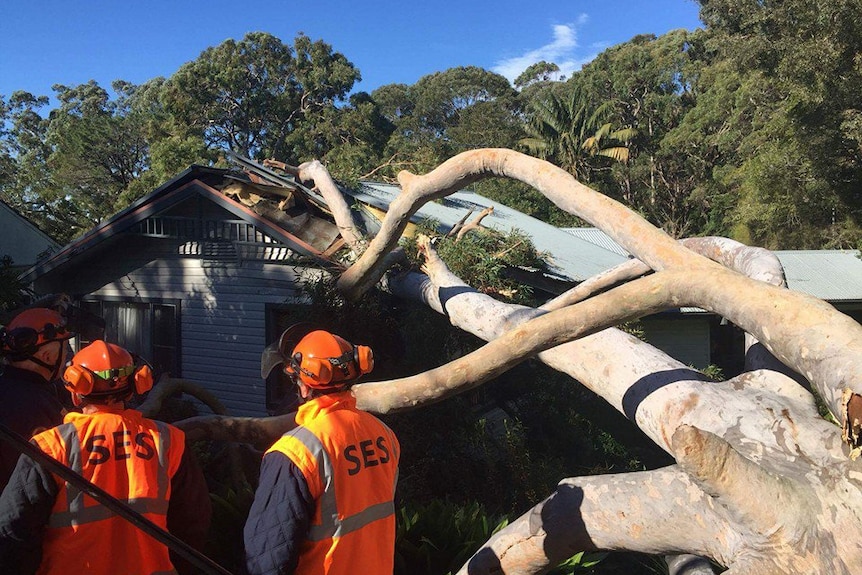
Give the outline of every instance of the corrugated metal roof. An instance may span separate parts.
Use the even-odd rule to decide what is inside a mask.
[[[562,229],[553,226],[468,190],[461,190],[445,197],[441,202],[428,202],[411,218],[415,223],[428,218],[438,221],[445,230],[449,230],[471,210],[474,210],[468,221],[486,207],[493,206],[494,212],[482,220],[482,225],[505,232],[517,229],[530,236],[536,249],[549,255],[546,260],[551,275],[556,275],[565,280],[579,282],[625,261],[625,256],[568,233]],[[362,182],[358,190],[343,190],[360,202],[386,210],[400,192],[400,186],[375,182]]]
[[[859,250],[775,250],[774,252],[783,266],[788,288],[831,302],[849,302],[862,301],[862,261]],[[565,228],[568,233],[587,240],[620,254],[627,254],[625,250],[600,230],[596,228]]]
[[[557,228],[486,198],[469,190],[461,190],[445,198],[440,202],[429,202],[413,218],[414,223],[428,217],[439,221],[444,229],[450,229],[471,209],[475,215],[483,209],[493,205],[494,212],[483,220],[482,224],[503,231],[516,228],[529,235],[537,249],[549,254],[547,261],[552,272],[569,281],[580,282],[623,262],[629,256],[628,252],[598,228]],[[862,261],[859,250],[779,250],[774,252],[782,263],[789,288],[832,302],[862,301]],[[385,211],[401,190],[398,186],[374,182],[363,182],[359,190],[344,190],[358,201],[377,207]],[[702,311],[696,307],[684,311]]]
[[[862,261],[859,250],[800,250],[798,251],[775,251],[784,268],[785,274],[789,288],[832,302],[862,301]]]
[[[605,249],[626,257],[630,255],[628,252],[598,228],[562,228],[563,230],[572,235],[595,244]]]

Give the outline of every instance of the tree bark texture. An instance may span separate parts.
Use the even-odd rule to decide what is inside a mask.
[[[407,380],[364,384],[354,387],[359,404],[379,412],[420,405],[462,390],[532,354],[595,391],[634,422],[678,462],[670,468],[631,474],[564,479],[555,493],[492,538],[460,571],[464,573],[541,573],[580,550],[621,549],[668,555],[690,554],[712,558],[735,573],[849,574],[862,569],[862,468],[854,456],[860,434],[851,407],[859,392],[861,327],[823,301],[785,289],[781,267],[770,253],[719,238],[688,240],[680,244],[621,205],[590,190],[553,166],[508,150],[479,150],[459,155],[425,176],[400,175],[404,198],[392,222],[399,222],[424,200],[444,195],[487,174],[512,177],[533,185],[560,206],[602,229],[644,264],[630,263],[597,282],[597,287],[617,286],[594,296],[588,288],[569,304],[535,309],[501,303],[472,289],[453,275],[426,244],[425,274],[386,278],[389,290],[416,298],[448,316],[452,324],[491,342],[473,357]],[[665,308],[695,306],[723,315],[762,343],[765,353],[738,377],[716,384],[647,344],[609,326]],[[772,356],[807,377],[842,423],[843,431],[819,416],[811,393],[773,365]],[[348,293],[379,280],[377,267],[361,260],[340,278]],[[390,246],[386,231],[398,236],[400,224],[382,230],[370,245]]]
[[[718,237],[675,240],[627,208],[585,186],[554,165],[510,150],[484,149],[462,153],[425,175],[398,174],[403,191],[390,207],[378,233],[338,281],[339,289],[354,299],[378,283],[398,296],[414,299],[447,316],[453,325],[488,341],[486,346],[445,366],[409,378],[356,385],[353,390],[360,408],[379,413],[415,408],[477,386],[519,362],[534,356],[600,395],[677,461],[671,467],[635,473],[562,479],[554,493],[491,538],[461,569],[460,574],[528,574],[545,572],[580,550],[628,550],[654,554],[709,557],[735,574],[847,575],[862,572],[862,463],[858,459],[862,421],[862,326],[821,300],[786,289],[780,264],[772,253]],[[441,198],[484,177],[510,177],[531,185],[563,209],[600,228],[636,258],[587,281],[538,309],[503,303],[472,288],[450,272],[428,242],[419,242],[425,257],[424,273],[385,275],[392,253],[411,215],[427,201]],[[715,382],[650,345],[613,327],[627,320],[682,306],[700,307],[725,317],[748,333],[747,371],[727,381]],[[279,419],[238,422],[230,431],[234,439],[261,438],[293,425],[290,414]],[[816,390],[840,423],[840,428],[819,416],[813,396],[800,382]],[[344,210],[332,209],[336,220],[347,217]],[[343,230],[353,224],[336,221]]]

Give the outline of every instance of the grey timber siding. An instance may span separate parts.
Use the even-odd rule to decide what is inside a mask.
[[[666,318],[653,316],[645,318],[641,321],[646,341],[681,362],[699,369],[707,367],[710,363],[710,328],[709,317],[705,315],[690,316],[678,318]]]
[[[297,288],[300,274],[312,274],[316,271],[283,265],[255,262],[216,264],[195,258],[154,259],[110,281],[90,293],[91,297],[108,299],[129,298],[135,301],[156,301],[162,299],[180,300],[180,351],[182,378],[200,384],[219,398],[233,416],[265,416],[265,382],[260,377],[260,354],[266,344],[266,305],[274,303],[296,303],[302,298]]]

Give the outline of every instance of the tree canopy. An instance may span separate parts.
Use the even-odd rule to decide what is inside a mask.
[[[388,84],[367,93],[352,92],[362,74],[349,59],[324,41],[300,34],[289,43],[262,31],[210,47],[167,78],[155,78],[138,86],[119,80],[108,89],[92,81],[78,86],[55,86],[56,108],[45,96],[20,92],[0,97],[0,196],[61,241],[75,236],[193,163],[215,163],[225,149],[255,158],[276,157],[292,163],[318,158],[347,186],[364,177],[393,181],[399,169],[428,170],[454,154],[481,147],[519,147],[571,171],[603,192],[626,203],[674,236],[720,234],[772,248],[857,247],[860,237],[860,170],[862,166],[862,77],[856,56],[860,51],[860,0],[749,2],[741,0],[701,0],[702,29],[672,31],[661,36],[645,34],[605,50],[581,70],[563,79],[555,62],[541,61],[527,68],[514,82],[477,66],[464,66],[429,74],[413,84]],[[573,222],[545,199],[514,183],[481,182],[479,191],[554,223]]]

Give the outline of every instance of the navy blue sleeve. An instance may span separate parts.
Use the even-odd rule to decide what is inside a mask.
[[[3,567],[3,574],[28,575],[35,573],[42,559],[42,545],[45,527],[49,519],[58,491],[57,485],[52,474],[27,456],[21,456],[8,483],[0,497],[0,563]]]
[[[293,573],[298,563],[300,546],[307,535],[314,511],[314,502],[310,494],[307,483],[301,471],[288,457],[278,452],[270,452],[264,456],[261,468],[260,479],[244,530],[244,538],[247,568],[250,575],[284,575]]]

